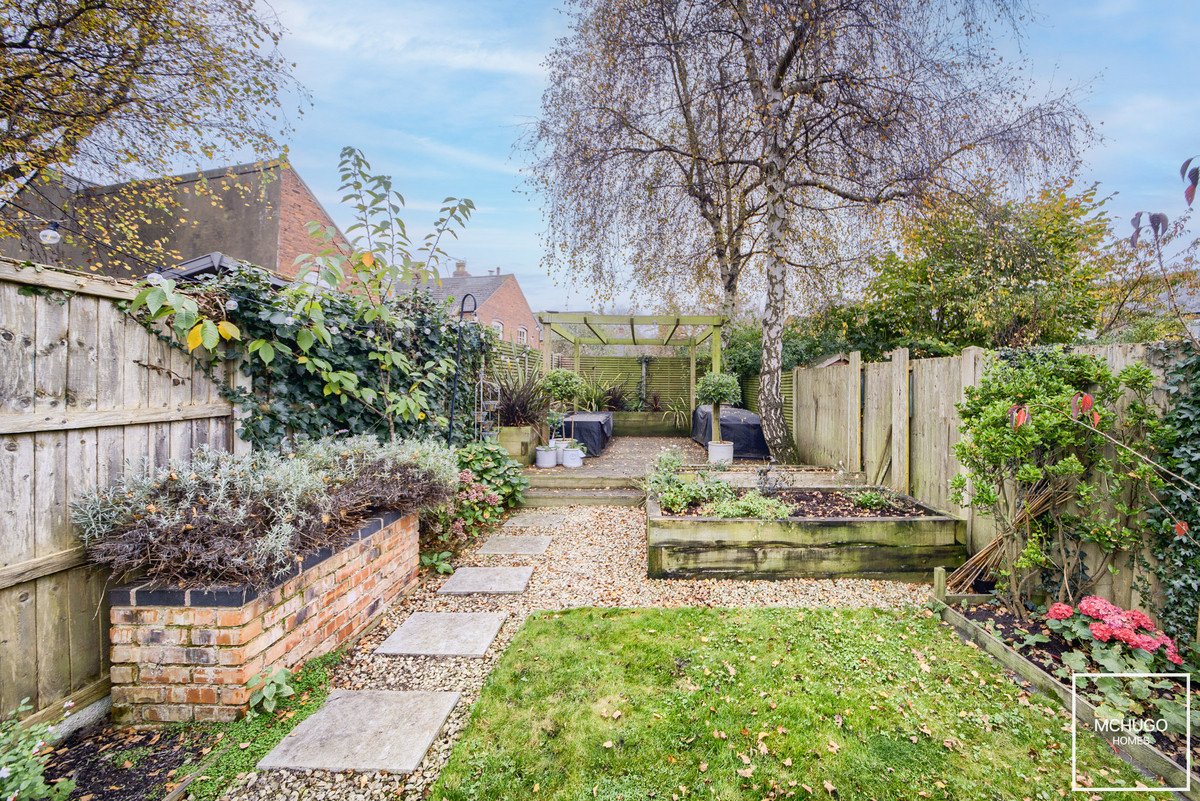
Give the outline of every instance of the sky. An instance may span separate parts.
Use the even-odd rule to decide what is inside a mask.
[[[282,47],[313,102],[297,120],[289,159],[343,229],[352,221],[339,202],[337,162],[342,146],[353,145],[364,151],[375,172],[392,175],[407,204],[403,215],[411,235],[429,231],[444,197],[469,197],[478,207],[466,228],[443,248],[454,259],[465,259],[472,275],[496,268],[516,275],[533,310],[595,307],[584,283],[548,275],[542,266],[540,199],[525,192],[520,173],[523,155],[515,146],[539,113],[546,78],[542,63],[557,39],[567,33],[568,23],[559,3],[548,0],[276,0],[271,3],[287,32]],[[1085,152],[1079,180],[1085,186],[1097,181],[1122,234],[1130,230],[1126,221],[1138,210],[1164,211],[1174,218],[1186,209],[1178,169],[1183,160],[1200,152],[1200,54],[1200,3],[1195,0],[1031,0],[1032,13],[1019,46],[1040,86],[1049,91],[1071,88],[1080,92],[1080,105],[1101,138]]]

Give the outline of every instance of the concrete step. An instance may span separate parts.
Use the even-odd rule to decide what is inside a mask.
[[[561,489],[531,488],[524,493],[524,507],[549,507],[579,505],[590,506],[639,506],[644,502],[645,496],[640,490],[630,489]]]
[[[630,477],[606,476],[573,473],[573,472],[557,471],[535,471],[526,473],[532,488],[563,489],[608,489],[637,488],[637,479]]]

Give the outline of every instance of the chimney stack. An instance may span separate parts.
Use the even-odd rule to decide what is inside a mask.
[[[456,267],[453,275],[456,277],[465,277],[469,276],[466,267],[466,260],[460,260],[456,262]]]

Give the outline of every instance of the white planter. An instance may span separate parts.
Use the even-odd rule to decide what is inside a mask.
[[[722,463],[732,463],[734,456],[734,446],[732,442],[726,441],[708,441],[708,448],[709,462],[713,464]]]
[[[539,468],[547,468],[554,467],[558,464],[559,452],[556,448],[544,446],[538,446],[536,449],[536,466]]]
[[[583,450],[576,448],[567,448],[561,451],[563,458],[563,466],[569,468],[577,468],[582,466],[583,460]]]
[[[563,454],[567,445],[568,440],[558,439],[560,440],[552,440],[551,444],[556,449],[556,465],[564,465]]]

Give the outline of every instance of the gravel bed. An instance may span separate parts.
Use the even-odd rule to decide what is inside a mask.
[[[222,797],[230,801],[247,801],[251,799],[367,801],[421,798],[437,777],[467,721],[485,679],[522,624],[532,611],[584,607],[714,607],[891,608],[922,605],[931,592],[930,586],[850,579],[838,580],[735,581],[723,580],[651,580],[646,577],[645,515],[641,509],[618,507],[571,507],[565,510],[566,522],[555,528],[526,528],[520,533],[552,535],[552,542],[545,555],[480,555],[476,546],[455,560],[455,567],[535,565],[529,589],[522,595],[476,596],[437,596],[445,576],[430,576],[417,591],[397,602],[374,631],[364,637],[337,669],[333,678],[334,687],[349,689],[458,691],[463,695],[417,771],[409,776],[274,770],[247,774]],[[373,650],[412,613],[419,612],[504,612],[508,615],[496,639],[483,658],[380,656]]]

